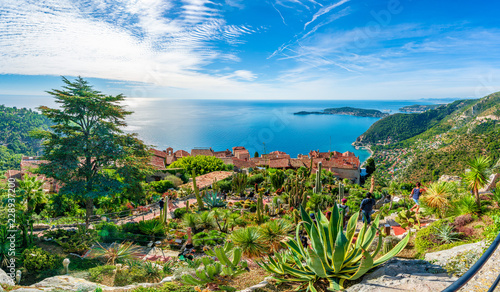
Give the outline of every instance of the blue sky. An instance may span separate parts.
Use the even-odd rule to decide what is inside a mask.
[[[433,1],[421,0],[357,1],[287,0],[251,1],[229,0],[113,0],[1,0],[0,5],[0,100],[2,95],[43,95],[45,90],[61,87],[60,76],[81,76],[90,80],[98,89],[111,94],[121,93],[138,99],[192,98],[229,99],[409,99],[459,97],[480,97],[500,89],[500,29],[498,19],[499,3],[495,1]]]

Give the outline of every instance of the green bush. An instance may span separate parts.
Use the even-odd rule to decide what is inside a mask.
[[[263,174],[259,173],[260,174],[256,174],[249,177],[248,178],[247,182],[247,186],[254,187],[256,183],[259,184],[265,180]]]
[[[174,183],[168,180],[163,180],[159,181],[153,181],[148,184],[157,192],[161,194],[162,194],[168,191],[169,189],[174,188]]]
[[[45,251],[38,247],[32,247],[24,250],[22,254],[23,262],[24,266],[28,271],[32,272],[36,272],[45,270],[54,269],[57,267],[57,262],[58,258],[54,255],[50,254],[49,252]]]
[[[159,287],[140,287],[133,290],[131,291],[134,292],[193,292],[195,291],[193,287],[191,286],[182,286],[178,284],[170,283],[165,283],[163,286]]]
[[[129,285],[135,283],[147,282],[147,275],[146,271],[143,267],[138,265],[139,266],[133,266],[128,269],[122,269],[118,271],[115,277],[115,282],[114,282],[116,286],[124,286]]]
[[[112,265],[106,265],[102,266],[99,266],[88,270],[90,274],[89,279],[90,281],[100,283],[104,280],[104,276],[112,276],[116,267]]]
[[[454,220],[450,218],[439,220],[434,222],[425,228],[420,229],[416,234],[415,243],[415,248],[418,253],[422,255],[426,253],[427,251],[436,247],[440,245],[440,241],[435,234],[435,229],[438,228],[438,230],[442,226],[448,224]]]
[[[186,215],[187,211],[185,207],[181,207],[183,208],[178,208],[174,210],[174,217],[177,218],[182,219],[185,213]]]
[[[102,242],[110,243],[118,240],[121,239],[120,234],[120,226],[117,225],[111,222],[103,222],[98,224],[97,225],[96,223],[95,228],[98,232],[99,237],[100,237]]]
[[[218,189],[219,191],[228,193],[229,192],[232,190],[232,181],[230,180],[224,179],[226,180],[222,180],[215,183],[214,189]]]

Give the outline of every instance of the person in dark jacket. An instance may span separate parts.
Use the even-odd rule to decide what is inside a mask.
[[[371,214],[374,206],[376,202],[375,201],[372,197],[372,195],[369,191],[364,198],[361,203],[360,208],[362,212],[362,218],[363,222],[368,222],[366,223],[371,224]]]
[[[162,197],[158,203],[160,208],[160,211],[162,211],[164,207],[164,203],[165,203],[163,198]]]

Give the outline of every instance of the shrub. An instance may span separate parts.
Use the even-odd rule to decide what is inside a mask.
[[[174,184],[170,181],[168,180],[163,180],[159,181],[153,181],[148,184],[157,192],[162,194],[168,191],[169,189],[174,188]]]
[[[471,214],[464,214],[466,215],[461,215],[455,218],[454,223],[453,221],[454,226],[455,226],[458,228],[462,227],[474,221]]]
[[[247,185],[251,187],[255,187],[253,186],[257,183],[258,184],[262,183],[265,179],[263,175],[264,174],[259,173],[248,177],[248,181]]]
[[[181,207],[183,208],[178,208],[174,210],[174,217],[177,218],[182,219],[185,213],[186,215],[187,211],[185,207]]]
[[[98,224],[97,225],[96,223],[95,228],[98,232],[99,237],[100,237],[102,242],[110,243],[115,241],[120,238],[119,232],[120,234],[120,226],[117,225],[111,222],[103,222]]]
[[[232,189],[232,181],[230,180],[224,179],[226,180],[222,180],[215,183],[214,188],[222,192],[226,192],[226,193],[231,191]]]
[[[175,188],[176,188],[183,184],[184,183],[182,179],[174,175],[169,175],[164,179],[171,182]]]
[[[416,234],[415,243],[415,248],[417,252],[423,255],[429,250],[439,245],[440,242],[435,234],[435,228],[439,228],[443,225],[449,223],[449,219],[443,219],[434,222],[427,227],[419,230]]]
[[[480,213],[480,209],[477,205],[475,200],[473,196],[466,194],[452,204],[453,207],[451,209],[451,214],[456,216],[468,214],[476,214]]]
[[[99,266],[88,270],[90,274],[89,279],[90,281],[100,283],[106,279],[103,277],[112,277],[116,268],[115,266],[111,265],[105,265],[103,266]]]
[[[87,229],[85,226],[79,225],[76,232],[70,232],[66,235],[62,236],[55,240],[63,249],[65,252],[72,253],[76,253],[82,255],[89,250],[91,246],[95,243],[98,238],[97,230],[91,229]]]
[[[160,287],[139,287],[131,291],[134,292],[195,292],[195,289],[191,286],[181,286],[177,284],[171,283],[167,283]]]
[[[57,264],[57,256],[53,255],[46,251],[45,251],[38,247],[32,247],[24,250],[22,254],[23,262],[24,266],[28,271],[33,272],[41,271],[56,268]]]
[[[148,281],[146,269],[144,269],[141,265],[137,265],[135,266],[131,266],[127,269],[123,268],[117,271],[115,278],[114,284],[117,286],[124,286],[129,285],[135,283],[147,282]]]

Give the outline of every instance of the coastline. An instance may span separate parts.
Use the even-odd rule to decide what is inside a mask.
[[[367,160],[372,157],[374,153],[370,146],[363,146],[355,145],[356,142],[354,142],[350,144],[357,150],[365,150],[369,152],[371,154],[361,163],[360,167],[363,167]]]

